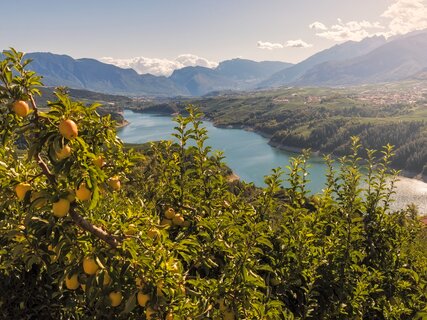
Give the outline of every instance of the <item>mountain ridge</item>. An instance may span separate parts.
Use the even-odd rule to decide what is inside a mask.
[[[381,36],[366,38],[358,42],[348,41],[319,52],[296,64],[277,61],[255,61],[239,58],[222,61],[215,69],[199,66],[190,66],[175,70],[169,77],[149,74],[139,74],[133,69],[120,67],[89,58],[74,59],[67,55],[42,52],[30,53],[26,56],[34,60],[30,67],[43,77],[46,86],[66,86],[77,89],[84,89],[103,93],[133,96],[181,97],[190,96],[202,96],[214,92],[252,90],[289,86],[343,86],[405,80],[427,69],[427,29],[387,39]]]
[[[337,44],[327,49],[321,51],[313,55],[301,62],[285,70],[277,72],[264,82],[260,83],[260,87],[268,88],[269,87],[276,87],[291,84],[306,72],[316,65],[332,60],[336,61],[345,60],[356,57],[369,52],[378,47],[386,43],[386,39],[383,37],[370,37],[358,42],[354,41],[348,41],[341,44]]]
[[[297,85],[333,85],[349,85],[397,81],[405,79],[427,68],[427,36],[427,32],[401,38],[388,42],[366,54],[344,61],[331,61],[316,65],[294,82]]]
[[[239,59],[228,60],[222,62],[222,68],[213,69],[199,66],[176,69],[170,77],[148,74],[139,74],[132,68],[122,68],[90,58],[74,59],[68,55],[45,52],[34,52],[26,54],[27,58],[33,59],[31,69],[42,75],[46,86],[66,86],[77,89],[84,89],[99,92],[123,95],[138,96],[146,95],[151,96],[193,96],[202,95],[213,91],[230,90],[240,90],[249,88],[248,83],[266,78],[275,72],[292,64],[281,62],[269,61],[257,62],[249,60]],[[230,79],[226,74],[236,64],[243,63],[250,64],[250,68],[245,69],[246,74],[236,75],[236,79]]]

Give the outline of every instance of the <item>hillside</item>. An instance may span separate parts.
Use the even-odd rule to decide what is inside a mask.
[[[359,136],[363,145],[370,149],[380,150],[383,146],[389,143],[395,146],[395,156],[392,164],[394,168],[405,170],[405,174],[411,176],[417,175],[427,177],[427,85],[425,81],[409,81],[404,82],[367,86],[352,87],[344,89],[316,88],[292,88],[246,93],[221,95],[194,99],[171,100],[160,104],[150,103],[132,109],[137,110],[175,111],[183,108],[189,103],[197,105],[216,126],[246,128],[260,133],[270,138],[270,144],[283,149],[296,150],[307,148],[324,153],[331,153],[340,156],[350,153],[350,136]]]
[[[109,114],[119,127],[127,124],[124,118],[122,112],[124,108],[134,105],[136,104],[131,98],[124,96],[105,94],[79,89],[68,89],[69,96],[74,99],[81,101],[86,104],[98,103],[102,104],[97,110],[100,115],[104,115]],[[37,104],[44,105],[49,101],[55,101],[54,88],[52,87],[41,87],[40,90],[43,96],[36,96],[35,99]]]

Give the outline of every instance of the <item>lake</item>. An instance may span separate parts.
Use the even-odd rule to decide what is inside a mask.
[[[294,153],[283,151],[268,145],[268,139],[256,133],[239,129],[215,128],[212,123],[204,120],[203,124],[207,128],[209,138],[205,143],[211,146],[213,150],[218,150],[223,152],[225,157],[225,162],[233,171],[237,175],[243,180],[249,182],[253,182],[259,186],[264,185],[264,176],[270,174],[272,168],[282,167],[283,168],[289,164],[290,158],[299,155]],[[171,117],[144,113],[136,113],[127,109],[124,113],[125,119],[131,123],[121,129],[118,134],[121,139],[125,142],[132,143],[141,143],[159,140],[173,140],[171,135],[174,131],[175,122],[173,122]],[[321,158],[317,157],[311,157],[310,162],[310,189],[314,192],[318,192],[324,187],[326,166]]]
[[[211,146],[213,150],[223,151],[225,158],[225,162],[242,180],[253,183],[258,186],[264,186],[264,176],[270,174],[272,168],[280,167],[285,168],[292,157],[299,156],[297,154],[275,148],[268,145],[268,139],[256,133],[239,129],[217,128],[209,121],[204,121],[203,125],[207,128],[209,138],[206,143]],[[144,113],[137,113],[125,109],[124,116],[130,124],[119,130],[118,135],[125,143],[142,143],[160,140],[174,140],[171,135],[174,131],[175,124],[170,116],[159,115]],[[395,208],[400,208],[411,202],[417,203],[422,211],[427,213],[427,184],[417,180],[403,178],[398,184],[398,193]],[[314,193],[319,192],[324,188],[326,167],[322,157],[311,156],[309,163],[309,189]]]

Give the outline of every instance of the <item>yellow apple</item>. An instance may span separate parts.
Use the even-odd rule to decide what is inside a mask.
[[[154,228],[150,228],[147,233],[147,236],[152,239],[156,239],[160,237],[160,231],[158,229]]]
[[[93,159],[93,164],[98,167],[101,168],[103,167],[105,163],[104,159],[102,155],[99,155],[97,158]]]
[[[19,101],[15,101],[12,106],[12,109],[15,113],[16,114],[21,117],[26,117],[29,113],[30,109],[28,103],[22,100],[17,100]]]
[[[52,208],[53,215],[57,217],[65,217],[69,211],[70,207],[70,203],[68,199],[59,199],[57,202],[53,203]]]
[[[78,135],[78,128],[76,124],[73,120],[67,119],[66,120],[62,120],[59,125],[59,131],[63,137],[69,140],[71,140],[77,137]]]
[[[58,160],[62,160],[67,158],[71,155],[71,151],[72,151],[70,146],[69,145],[65,145],[62,149],[57,152],[56,153],[56,158],[57,156]]]
[[[110,300],[111,304],[112,307],[116,307],[120,305],[122,301],[123,297],[121,292],[119,291],[112,291],[109,295]]]
[[[31,185],[27,183],[20,183],[15,187],[15,191],[17,196],[20,201],[24,200],[26,194],[30,189],[31,191]]]
[[[121,186],[121,183],[118,177],[116,176],[115,176],[108,179],[108,184],[112,189],[116,191],[120,190]]]
[[[150,295],[149,294],[145,294],[141,291],[139,291],[137,295],[137,299],[138,303],[141,307],[145,307],[147,303],[150,299]]]
[[[178,226],[182,226],[184,224],[185,220],[183,216],[179,214],[176,214],[173,219],[173,224],[177,225]]]
[[[166,218],[166,219],[170,219],[170,220],[174,218],[175,216],[175,210],[172,208],[168,208],[165,212],[164,214]]]
[[[155,319],[154,316],[156,313],[157,312],[153,309],[149,307],[146,310],[146,319],[149,320],[153,320]]]
[[[78,276],[77,274],[73,274],[71,277],[67,276],[66,275],[65,282],[67,289],[72,290],[76,290],[79,286]]]
[[[171,226],[173,225],[172,220],[164,218],[160,223],[160,225],[165,226]]]
[[[169,311],[166,316],[165,319],[166,320],[173,320],[174,318],[172,311]]]
[[[92,193],[87,187],[85,182],[84,182],[80,184],[78,189],[75,192],[77,199],[79,199],[81,201],[87,201],[91,199]]]
[[[99,268],[99,267],[95,260],[91,257],[85,257],[83,260],[83,269],[86,274],[90,275],[94,275],[97,271]]]

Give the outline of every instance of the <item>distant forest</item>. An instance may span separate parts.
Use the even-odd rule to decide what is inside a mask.
[[[427,142],[426,123],[422,121],[386,123],[366,123],[356,120],[334,119],[322,121],[317,124],[310,126],[310,132],[307,136],[290,129],[279,130],[274,133],[271,139],[271,144],[278,146],[286,146],[304,148],[310,148],[314,150],[318,150],[324,153],[332,153],[340,156],[349,154],[350,150],[350,136],[356,136],[360,137],[362,145],[368,149],[381,150],[382,146],[389,144],[393,145],[395,150],[395,155],[393,159],[392,166],[396,168],[410,171],[416,173],[422,173],[427,174]]]

